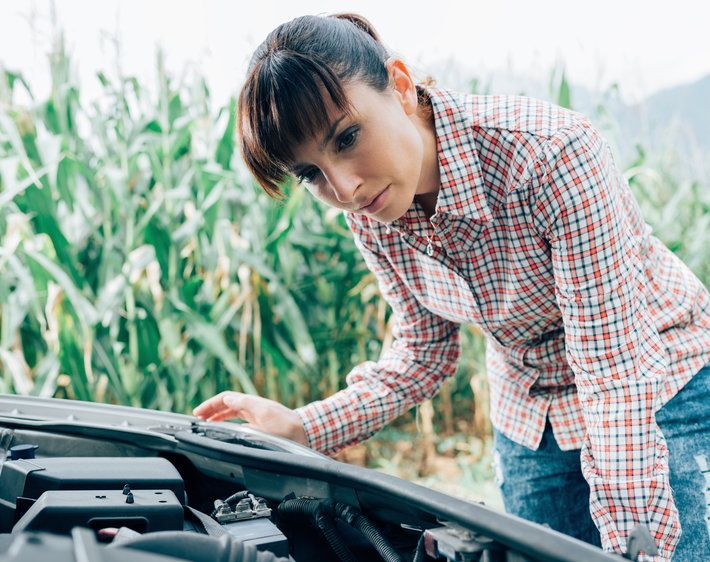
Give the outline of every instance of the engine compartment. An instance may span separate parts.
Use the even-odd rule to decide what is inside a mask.
[[[0,394],[0,562],[76,562],[130,560],[153,562],[225,562],[287,560],[292,562],[353,560],[512,562],[552,561],[561,562],[609,562],[622,558],[533,523],[496,511],[482,504],[447,495],[374,470],[339,463],[301,445],[231,423],[200,422],[189,416],[123,406]]]
[[[147,456],[143,457],[97,456],[40,457],[41,447],[33,443],[19,443],[9,448],[0,472],[0,554],[4,545],[14,544],[0,560],[31,560],[37,545],[50,543],[69,552],[74,550],[77,538],[108,550],[120,548],[196,562],[220,560],[344,560],[413,560],[422,531],[398,529],[394,543],[375,524],[350,505],[328,499],[296,496],[293,492],[280,499],[257,496],[231,482],[203,474],[184,457]],[[419,544],[419,559],[424,560],[423,545]]]

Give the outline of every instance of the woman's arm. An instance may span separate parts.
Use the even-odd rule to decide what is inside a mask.
[[[392,345],[377,362],[369,361],[356,366],[346,377],[347,387],[324,400],[313,402],[295,410],[301,416],[310,447],[329,454],[367,438],[412,406],[434,395],[444,381],[455,373],[459,356],[459,325],[432,314],[419,303],[379,249],[375,240],[360,217],[346,214],[346,220],[354,235],[355,242],[368,267],[375,275],[382,295],[392,309],[394,317]]]
[[[554,271],[557,300],[563,316],[567,359],[573,371],[587,431],[581,457],[583,473],[591,488],[590,508],[605,549],[624,553],[629,532],[639,523],[647,524],[662,556],[652,560],[669,560],[680,536],[679,520],[669,484],[667,446],[655,420],[657,398],[667,370],[667,357],[646,302],[645,289],[646,278],[642,257],[644,237],[638,226],[643,223],[627,184],[615,166],[609,146],[587,122],[577,124],[550,138],[540,162],[541,177],[534,206],[534,222],[549,240]]]
[[[197,417],[211,421],[219,421],[236,417],[246,420],[252,427],[302,443],[320,451],[331,454],[344,447],[365,439],[412,406],[434,395],[444,380],[455,373],[459,354],[459,338],[458,325],[432,314],[420,305],[385,259],[375,248],[375,243],[357,218],[348,218],[348,222],[355,235],[355,241],[368,266],[375,274],[382,294],[394,312],[393,343],[377,362],[368,361],[355,367],[346,377],[348,387],[323,400],[314,402],[295,410],[269,399],[233,391],[222,392],[199,405],[193,412]]]

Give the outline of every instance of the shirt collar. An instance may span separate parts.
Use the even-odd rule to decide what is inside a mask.
[[[446,88],[418,85],[417,89],[423,89],[429,94],[434,116],[437,150],[440,174],[440,190],[437,198],[436,213],[432,218],[435,223],[437,216],[444,214],[455,215],[488,222],[493,216],[487,200],[484,180],[474,139],[474,127],[470,104],[466,104],[466,95]],[[393,222],[392,227],[401,227],[419,214],[411,207],[405,216]]]

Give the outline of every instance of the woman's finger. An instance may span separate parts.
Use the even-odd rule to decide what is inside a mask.
[[[210,422],[227,420],[228,419],[236,418],[240,417],[233,412],[233,411],[228,409],[218,413],[215,413],[205,420]]]
[[[208,416],[197,416],[207,421],[214,421],[214,417],[223,417],[225,416],[230,417],[234,416],[231,409],[225,406],[222,410],[214,411]]]
[[[216,411],[221,410],[224,406],[221,395],[216,395],[205,401],[192,410],[193,415],[200,417],[207,417]]]
[[[231,394],[238,394],[229,391],[220,393],[203,402],[193,410],[193,415],[203,418],[207,418],[214,414],[223,410],[227,405],[224,401],[225,397]]]
[[[248,396],[245,396],[244,399],[239,399],[233,400],[227,396],[225,399],[225,403],[222,409],[217,411],[213,411],[210,416],[206,418],[206,421],[221,421],[226,419],[237,418],[252,422],[254,421],[255,417],[254,408],[254,404],[250,401]]]

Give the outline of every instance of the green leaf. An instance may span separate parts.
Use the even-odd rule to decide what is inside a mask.
[[[28,95],[30,99],[34,101],[34,97],[31,90],[30,86],[21,74],[17,72],[7,71],[4,72],[10,94],[11,100],[14,94],[15,83],[21,84]]]
[[[219,142],[215,157],[216,160],[223,169],[229,169],[232,156],[234,149],[234,140],[236,117],[236,99],[231,96],[228,110],[229,118],[224,132]]]
[[[170,98],[169,102],[168,111],[168,116],[170,124],[174,124],[177,119],[183,114],[183,108],[179,93],[173,93]]]
[[[559,89],[557,95],[557,103],[562,107],[566,108],[571,109],[572,105],[571,104],[569,83],[568,83],[564,69],[563,68],[560,80]]]
[[[239,383],[243,392],[251,394],[257,394],[257,391],[250,377],[239,363],[237,356],[228,346],[223,333],[212,324],[193,313],[185,311],[187,327],[188,331],[192,337],[198,341],[214,356],[220,360],[220,361],[227,370]]]
[[[60,267],[45,256],[37,252],[25,248],[22,253],[27,257],[34,261],[47,272],[64,291],[72,305],[79,319],[88,326],[95,325],[98,321],[98,315],[96,310],[89,300],[84,297],[78,287],[74,284],[72,280]]]
[[[162,129],[158,121],[154,119],[147,123],[143,129],[143,131],[148,131],[156,133],[162,133]]]

